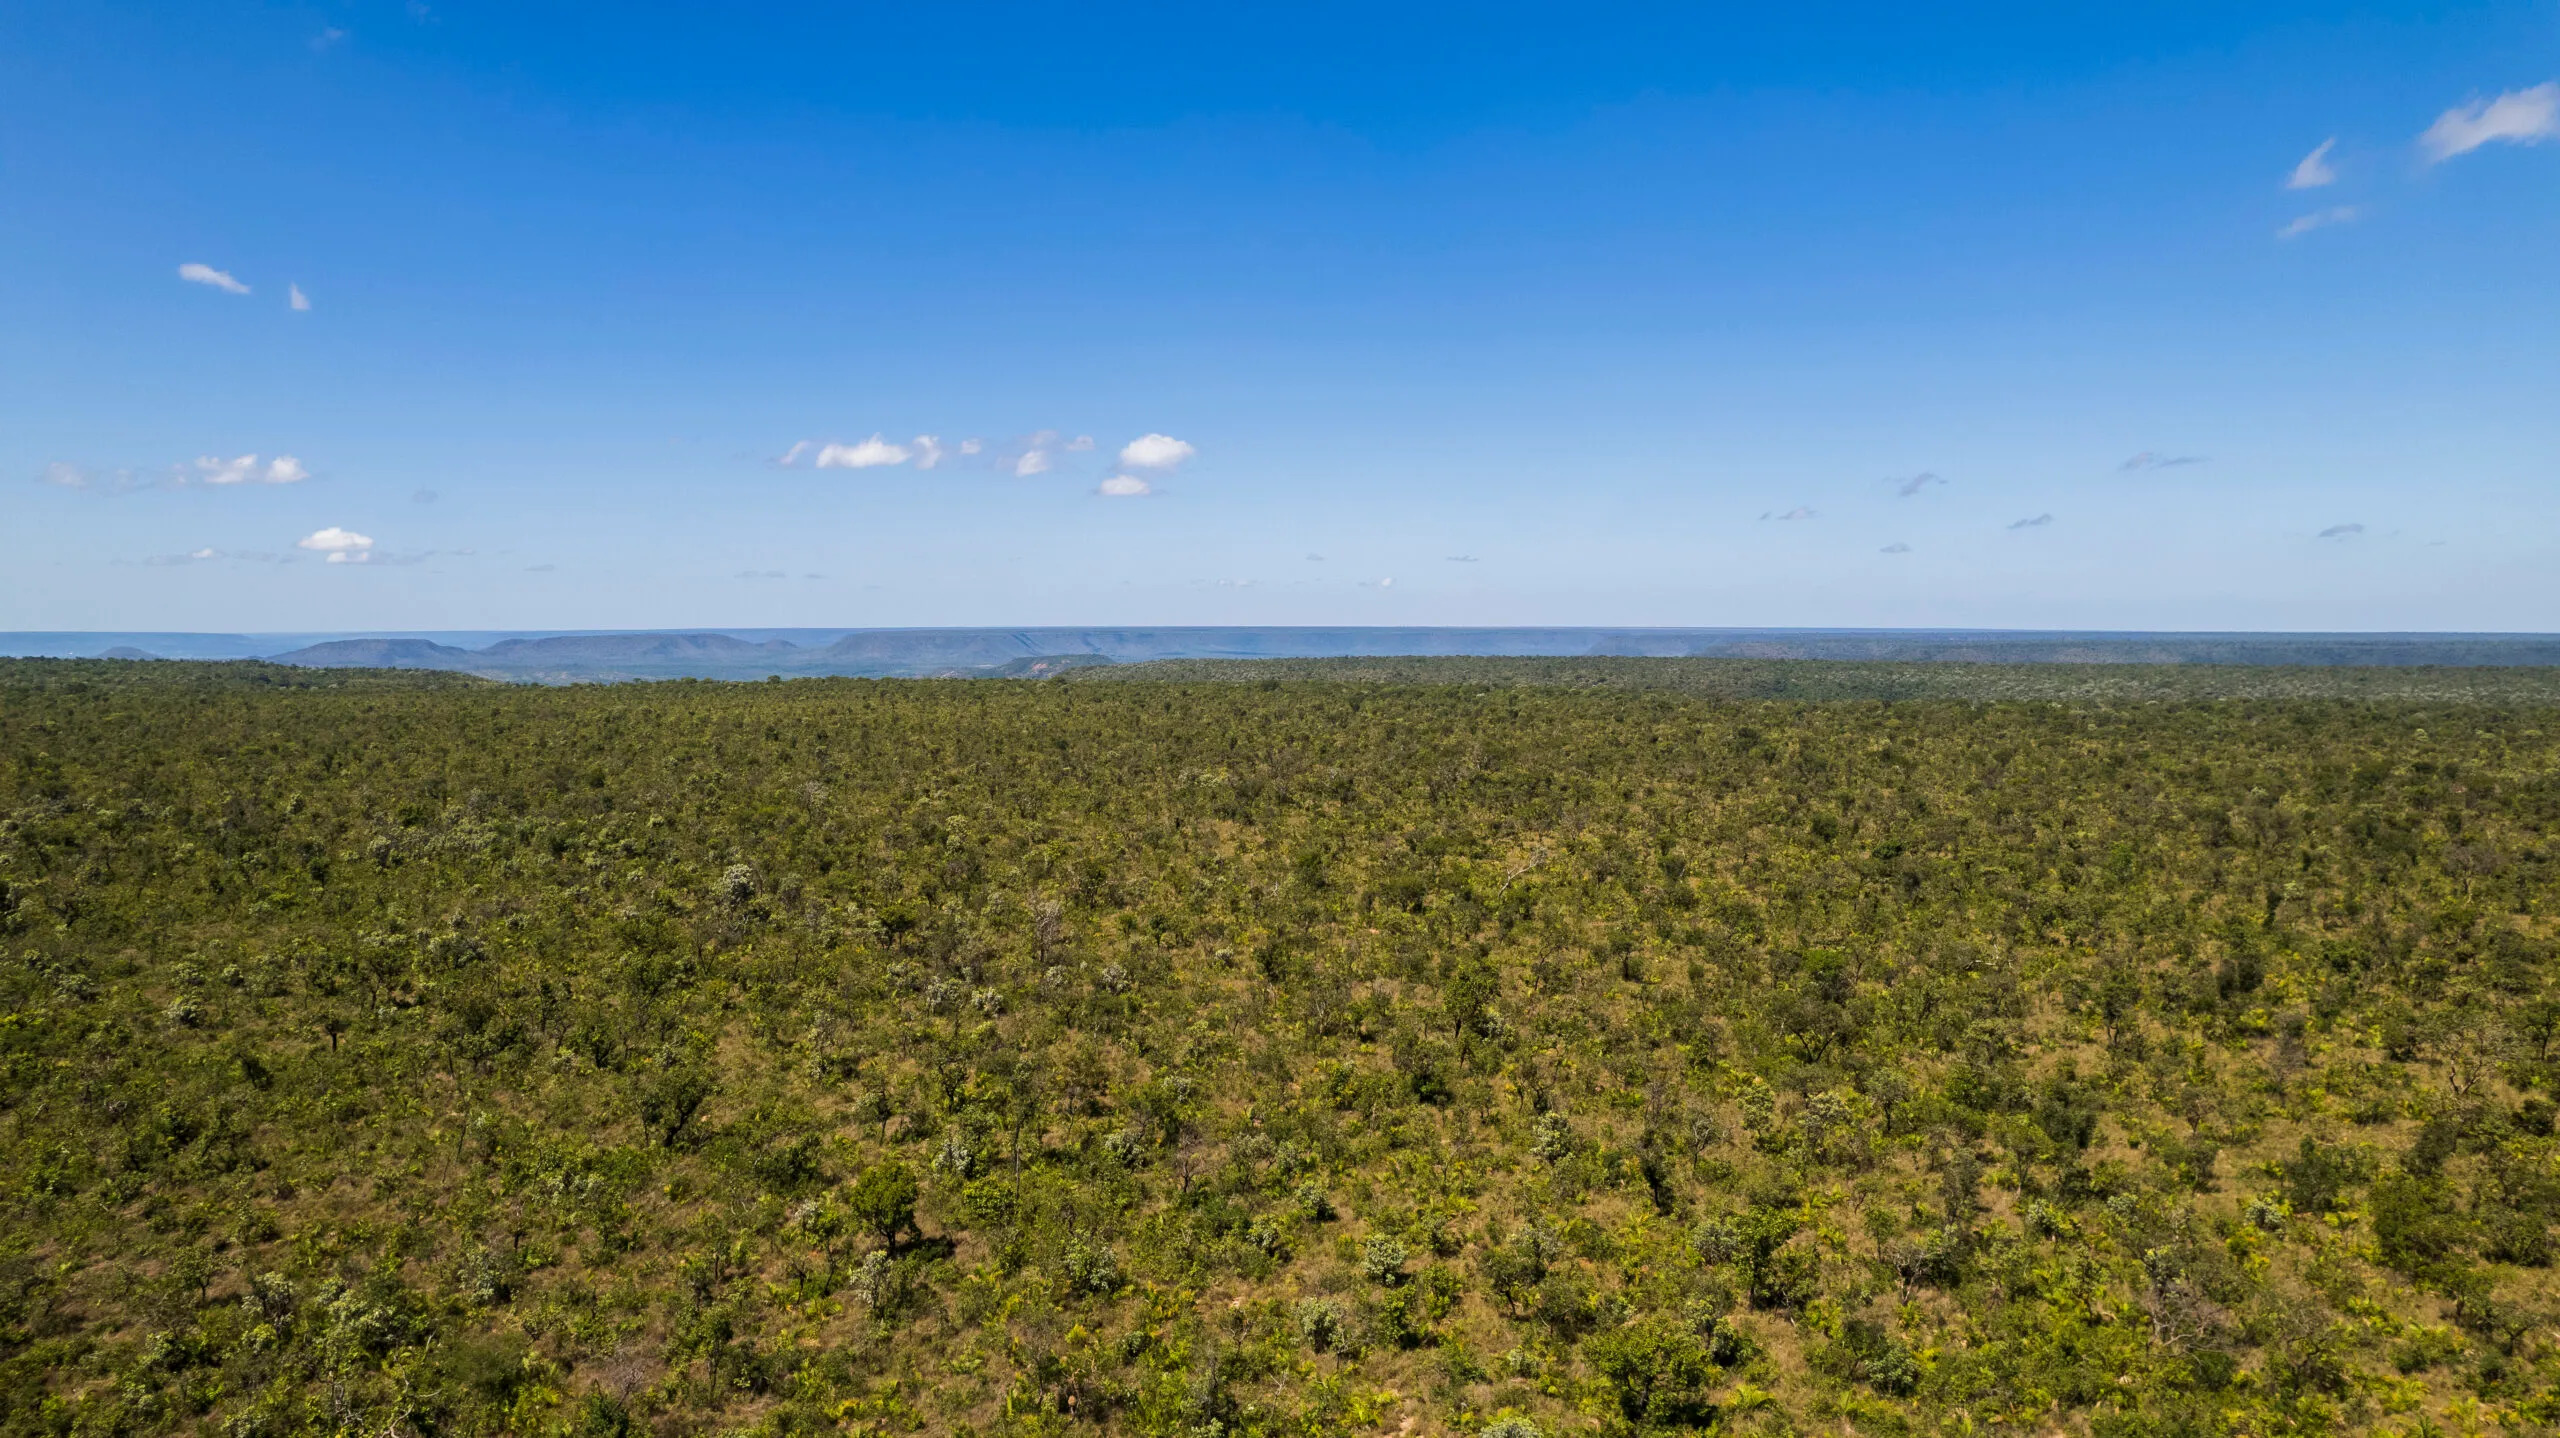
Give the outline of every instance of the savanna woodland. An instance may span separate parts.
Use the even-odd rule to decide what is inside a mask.
[[[1385,682],[1092,675],[1075,681],[684,683],[533,689],[436,676],[212,665],[21,662],[0,667],[0,1424],[4,1434],[1155,1435],[1817,1433],[2516,1433],[2560,1424],[2555,881],[2560,865],[2560,704],[2539,699],[1760,700],[1457,664]]]

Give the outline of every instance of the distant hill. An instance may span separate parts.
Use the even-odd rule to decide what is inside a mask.
[[[1055,626],[1010,628],[836,629],[505,634],[489,632],[325,636],[42,633],[0,636],[0,654],[76,656],[118,649],[182,659],[268,657],[289,666],[442,669],[517,682],[568,683],[681,678],[1044,676],[1079,662],[1487,659],[1598,660],[1617,658],[1852,661],[1901,665],[2280,666],[2465,669],[2560,665],[2560,636],[2524,634],[2293,634],[1928,630],[1347,626]]]
[[[104,650],[98,657],[111,660],[160,660],[163,656],[132,646],[121,645]]]
[[[504,640],[473,655],[479,665],[508,668],[535,667],[764,662],[805,653],[799,647],[781,639],[757,643],[714,632],[669,634],[623,633]]]
[[[417,668],[462,671],[475,669],[478,657],[473,652],[420,639],[349,639],[323,642],[275,656],[272,662],[305,667],[342,668]]]

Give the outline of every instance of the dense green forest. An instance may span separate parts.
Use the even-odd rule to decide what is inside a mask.
[[[1740,699],[1646,661],[1593,661],[1617,677],[1442,667],[1371,680],[1120,673],[1069,682],[803,681],[528,689],[442,676],[174,664],[0,664],[0,1434],[1129,1434],[2230,1433],[2542,1431],[2560,1421],[2553,1230],[2560,707],[2492,687],[2422,700]]]

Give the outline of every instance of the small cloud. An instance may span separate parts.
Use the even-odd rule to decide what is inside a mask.
[[[1146,479],[1124,474],[1117,474],[1104,479],[1095,492],[1104,497],[1142,497],[1153,493],[1151,484]]]
[[[2199,455],[2166,455],[2155,452],[2146,451],[2134,455],[2118,466],[2119,472],[2135,472],[2164,469],[2206,463],[2206,457]]]
[[[1879,552],[1884,554],[1895,555],[1906,554],[1912,552],[1912,548],[1909,544],[1902,542],[1896,542],[1883,547]]]
[[[310,39],[309,46],[315,53],[325,53],[347,38],[348,31],[337,27],[325,27]]]
[[[1158,433],[1149,433],[1125,445],[1118,454],[1121,466],[1169,472],[1196,454],[1196,448],[1188,442]]]
[[[204,264],[190,262],[179,266],[177,272],[181,279],[188,282],[205,285],[236,295],[246,295],[251,292],[248,286],[240,282],[231,274]]]
[[[828,444],[819,451],[814,462],[816,468],[861,469],[902,464],[909,458],[907,447],[885,442],[879,434],[875,435],[856,445]]]
[[[1045,449],[1034,448],[1026,451],[1015,461],[1013,472],[1018,477],[1031,477],[1048,471],[1052,466],[1050,455]]]
[[[1936,473],[1924,471],[1908,477],[1889,480],[1899,498],[1910,498],[1919,494],[1930,485],[1943,485],[1948,482]]]
[[[2280,240],[2289,240],[2317,229],[2351,222],[2358,218],[2361,212],[2356,206],[2339,206],[2324,210],[2298,216],[2277,231],[2276,237]]]
[[[1446,557],[1447,562],[1467,564],[1479,563],[1477,557],[1470,555],[1453,555]]]
[[[2342,540],[2365,532],[2366,526],[2361,523],[2343,523],[2330,526],[2320,531],[2316,537],[2325,540]]]
[[[279,456],[262,467],[256,454],[248,454],[229,459],[201,455],[193,462],[197,478],[206,485],[224,486],[252,483],[283,485],[301,482],[311,477],[307,468],[294,456]]]
[[[1304,558],[1310,562],[1324,562],[1326,557],[1321,554],[1310,552]]]
[[[2337,174],[2326,160],[2336,144],[2336,138],[2332,137],[2323,142],[2299,162],[2289,174],[2284,187],[2290,190],[2302,190],[2323,187],[2336,182]]]
[[[431,488],[420,488],[413,492],[411,498],[413,503],[424,505],[434,504],[439,498],[439,492]]]
[[[795,467],[801,458],[814,447],[814,441],[802,440],[797,442],[772,462],[781,467]]]
[[[2010,530],[2014,531],[2050,526],[2054,521],[2054,516],[2048,512],[2015,521],[2006,526]]]
[[[57,487],[72,489],[85,489],[91,487],[93,479],[90,473],[68,462],[56,461],[47,464],[39,476],[40,482]]]
[[[2417,141],[2431,163],[2439,163],[2494,142],[2532,144],[2560,136],[2560,79],[2522,90],[2503,93],[2493,101],[2477,101],[2445,111]]]
[[[1766,521],[1791,522],[1809,520],[1816,517],[1816,512],[1807,507],[1799,506],[1784,512],[1764,512],[1760,519]]]
[[[974,437],[962,439],[958,447],[958,452],[964,456],[975,456],[981,453],[984,447],[984,440]]]
[[[371,537],[336,526],[319,529],[296,543],[299,549],[324,553],[331,564],[369,562],[375,542]]]
[[[299,312],[307,312],[312,307],[306,294],[299,289],[298,283],[289,283],[288,305],[291,310]]]
[[[744,580],[780,580],[787,577],[785,573],[777,570],[765,571],[744,570],[738,572],[734,577]]]
[[[207,547],[180,554],[151,556],[143,561],[146,565],[158,567],[181,566],[211,561],[221,557],[220,551]]]
[[[1064,448],[1071,452],[1089,452],[1095,449],[1097,443],[1091,435],[1079,435],[1065,443]]]
[[[946,452],[937,436],[919,434],[912,442],[915,467],[921,470],[928,470],[938,467]]]

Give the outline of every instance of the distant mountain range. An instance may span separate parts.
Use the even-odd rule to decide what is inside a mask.
[[[557,683],[692,677],[730,679],[779,676],[1035,676],[1092,664],[1170,659],[1462,656],[1587,657],[1717,657],[1957,662],[2433,666],[2560,666],[2560,636],[2512,634],[2320,634],[1907,630],[1590,628],[1236,627],[740,630],[506,634],[502,632],[255,636],[169,633],[0,633],[0,653],[65,657],[265,659],[294,666],[441,669],[514,681]]]

